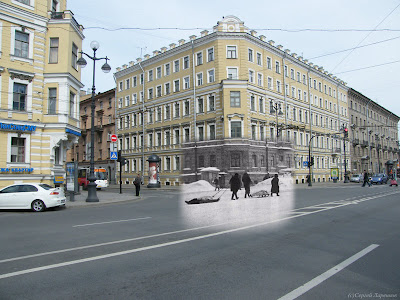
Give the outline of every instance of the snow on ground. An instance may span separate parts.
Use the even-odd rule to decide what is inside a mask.
[[[245,191],[243,187],[238,192],[239,199],[232,201],[231,198],[232,193],[229,188],[221,189],[220,192],[215,191],[215,187],[206,181],[202,180],[181,186],[181,210],[185,223],[194,226],[201,226],[224,223],[237,222],[241,223],[266,222],[286,216],[286,212],[294,208],[294,188],[291,176],[280,176],[279,181],[280,191],[279,196],[267,197],[258,198],[254,197],[248,198],[244,198]],[[203,196],[213,196],[213,198],[220,198],[219,202],[189,205],[184,202]],[[251,193],[266,189],[270,195],[272,177],[259,183],[251,187]]]

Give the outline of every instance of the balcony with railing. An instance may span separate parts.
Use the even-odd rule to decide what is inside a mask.
[[[78,29],[82,32],[83,30],[83,26],[80,25],[73,16],[73,14],[70,10],[66,10],[62,12],[57,12],[53,11],[49,12],[51,23],[58,23],[59,20],[63,22],[65,22],[65,20],[70,20],[72,25]]]

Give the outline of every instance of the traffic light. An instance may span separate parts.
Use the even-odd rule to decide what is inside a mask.
[[[309,166],[313,166],[314,164],[314,157],[311,157],[311,161],[309,162]]]
[[[348,138],[348,129],[346,126],[344,129],[344,138]]]
[[[121,166],[125,165],[127,163],[127,159],[124,157],[122,157],[122,151],[120,150],[118,150],[118,156],[117,161],[120,162]]]

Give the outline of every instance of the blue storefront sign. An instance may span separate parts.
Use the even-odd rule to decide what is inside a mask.
[[[10,123],[0,123],[0,130],[4,130],[19,131],[26,131],[31,132],[36,130],[36,126],[32,125],[25,125]]]
[[[3,173],[30,173],[34,171],[34,168],[0,168],[0,172]]]
[[[81,133],[68,128],[67,128],[64,130],[68,133],[69,133],[73,134],[77,136],[81,136]]]

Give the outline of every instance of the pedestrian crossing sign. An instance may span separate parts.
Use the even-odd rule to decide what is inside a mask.
[[[111,151],[110,154],[110,159],[113,160],[117,160],[118,158],[118,152]]]

